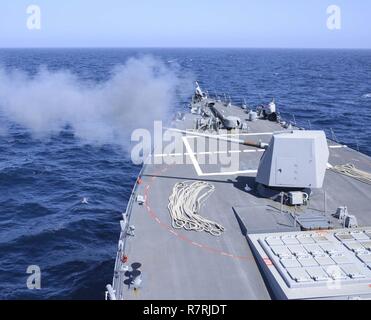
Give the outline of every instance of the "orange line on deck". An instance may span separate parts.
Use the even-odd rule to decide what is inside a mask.
[[[246,256],[237,256],[223,251],[219,249],[210,247],[193,241],[185,236],[178,233],[173,230],[172,227],[167,224],[162,222],[155,212],[150,206],[148,202],[149,196],[149,190],[152,183],[158,178],[156,173],[151,179],[150,184],[147,184],[145,188],[145,206],[147,209],[149,216],[155,221],[162,227],[166,229],[172,234],[181,240],[187,242],[192,245],[213,253],[223,255],[221,256],[229,257],[240,260],[247,260],[252,258]],[[160,171],[163,173],[168,170],[165,168]]]

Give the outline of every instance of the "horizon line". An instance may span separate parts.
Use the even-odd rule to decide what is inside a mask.
[[[213,46],[209,47],[193,46],[156,46],[41,46],[29,47],[15,46],[13,47],[0,47],[0,50],[5,49],[264,49],[291,50],[371,50],[371,47],[309,47],[254,47],[232,46]]]

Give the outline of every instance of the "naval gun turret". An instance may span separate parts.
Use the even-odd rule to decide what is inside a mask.
[[[294,205],[298,205],[303,204],[307,201],[312,189],[322,188],[327,167],[329,155],[328,145],[325,133],[322,131],[311,131],[296,130],[292,131],[274,134],[269,144],[264,146],[266,150],[261,158],[256,178],[258,189],[262,196],[270,196],[276,193],[287,192],[289,199],[289,204]]]
[[[293,130],[274,133],[269,143],[257,142],[246,140],[235,139],[228,137],[213,136],[205,134],[201,136],[238,143],[248,146],[266,150],[260,160],[256,178],[257,190],[262,197],[271,198],[277,198],[278,195],[286,195],[288,205],[304,205],[309,199],[312,189],[322,189],[329,158],[329,150],[326,135],[324,131],[304,130]]]
[[[217,135],[211,135],[202,133],[192,132],[192,135],[236,143],[265,150],[258,167],[256,179],[257,191],[261,196],[266,198],[277,199],[279,195],[285,195],[288,200],[286,204],[293,205],[303,205],[307,203],[311,194],[312,189],[321,189],[324,181],[326,170],[328,166],[329,150],[326,136],[324,131],[302,130],[293,130],[274,133],[269,143],[260,142],[256,142]],[[190,132],[177,129],[170,129],[170,130],[187,134]]]

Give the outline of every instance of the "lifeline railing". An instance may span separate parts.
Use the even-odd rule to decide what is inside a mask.
[[[120,271],[121,261],[122,256],[125,254],[126,250],[128,232],[128,228],[130,224],[130,221],[133,204],[135,200],[135,196],[137,192],[138,186],[139,185],[138,181],[142,175],[146,166],[147,165],[143,164],[131,193],[125,212],[122,214],[123,216],[124,225],[121,224],[121,230],[120,234],[118,250],[117,252],[114,270],[114,274],[113,285],[106,285],[107,292],[106,290],[105,295],[106,301],[109,297],[111,301],[120,298],[120,293],[117,298],[117,293],[114,289],[116,286],[115,279],[115,275]]]

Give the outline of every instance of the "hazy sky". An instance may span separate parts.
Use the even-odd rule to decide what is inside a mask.
[[[365,0],[225,0],[73,0],[0,0],[0,47],[278,47],[319,48],[371,48],[371,0]],[[25,9],[33,3],[41,8],[41,30],[28,30],[27,25],[28,15]],[[336,4],[341,10],[341,28],[334,30],[327,29],[327,7]]]

